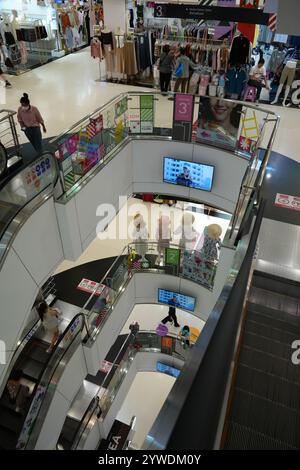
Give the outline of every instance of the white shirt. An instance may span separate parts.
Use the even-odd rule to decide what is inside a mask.
[[[251,69],[250,76],[253,77],[254,80],[261,81],[265,78],[266,78],[266,70],[264,66],[263,65],[260,69],[258,66],[256,66]]]

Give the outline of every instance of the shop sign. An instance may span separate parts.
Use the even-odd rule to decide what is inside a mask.
[[[179,266],[180,262],[181,249],[173,248],[166,247],[165,250],[165,264],[168,265],[172,265]]]
[[[186,142],[190,142],[192,137],[192,126],[194,107],[194,95],[177,93],[175,96],[174,110],[173,117],[173,128],[172,135],[173,139]]]
[[[300,211],[300,197],[288,195],[277,193],[275,200],[275,206],[279,207],[296,211]]]
[[[156,3],[154,11],[154,17],[159,18],[177,18],[201,20],[214,20],[240,22],[254,24],[268,25],[269,18],[269,14],[265,13],[261,10],[255,9],[230,7],[226,8],[222,7],[218,7],[195,5],[181,5]]]
[[[154,121],[154,95],[148,95],[146,96],[140,96],[140,132],[146,134],[153,133]]]
[[[103,450],[114,451],[119,450],[123,450],[127,441],[131,428],[130,426],[117,420],[115,420],[111,430],[107,439],[106,440],[102,440],[99,449]]]
[[[25,173],[21,173],[21,178],[22,176],[25,191],[28,198],[33,197],[40,191],[46,188],[53,180],[53,174],[55,170],[54,164],[53,160],[46,156],[44,157],[40,157],[34,164],[27,168],[26,167]]]

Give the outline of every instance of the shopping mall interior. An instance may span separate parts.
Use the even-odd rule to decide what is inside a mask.
[[[142,0],[0,0],[0,450],[186,451],[191,450],[300,450],[300,153],[300,2],[296,0],[205,0],[157,2]]]

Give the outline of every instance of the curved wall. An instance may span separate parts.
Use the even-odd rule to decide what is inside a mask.
[[[203,146],[167,141],[142,140],[128,142],[108,164],[91,178],[72,199],[64,205],[50,200],[46,201],[24,224],[15,239],[0,272],[0,340],[5,340],[6,351],[13,351],[25,325],[39,289],[60,263],[65,259],[76,260],[96,236],[96,227],[100,219],[96,214],[97,208],[101,203],[111,203],[118,209],[119,195],[131,196],[135,192],[157,192],[179,197],[191,198],[197,201],[218,207],[226,211],[233,212],[243,176],[248,162],[227,152]],[[188,188],[162,183],[163,157],[170,155],[187,160],[215,164],[215,178],[212,192],[195,191]],[[203,293],[203,315],[208,315],[219,293],[218,282],[222,283],[223,275],[215,286],[213,298],[206,289]],[[3,379],[6,367],[12,357],[12,352],[7,352],[6,361],[0,359],[0,384]],[[149,297],[140,294],[136,301],[142,303],[150,301]],[[172,284],[177,282],[175,277]]]
[[[134,193],[150,193],[167,194],[177,198],[186,198],[215,207],[230,213],[234,211],[244,174],[248,165],[248,161],[225,151],[198,145],[200,144],[181,143],[163,140],[143,140],[129,141],[113,160],[100,171],[66,204],[56,203],[56,207],[61,229],[65,258],[71,260],[76,260],[96,236],[96,227],[101,218],[96,215],[98,206],[102,203],[111,203],[119,210],[119,195],[130,197]],[[214,183],[211,192],[197,190],[169,184],[163,183],[163,160],[164,156],[173,156],[184,160],[215,165]]]
[[[26,324],[39,289],[63,260],[62,246],[53,198],[51,198],[32,214],[22,227],[15,239],[10,249],[0,272],[0,339],[5,342],[7,352],[6,357],[6,364],[0,364],[0,384],[17,342]]]

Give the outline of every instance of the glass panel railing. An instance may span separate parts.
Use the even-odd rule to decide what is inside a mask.
[[[129,92],[120,95],[82,120],[57,138],[51,142],[56,146],[56,154],[60,167],[60,171],[65,198],[74,193],[80,182],[111,157],[115,149],[128,138],[139,138],[153,136],[167,137],[174,140],[208,145],[229,151],[236,155],[248,159],[252,165],[263,137],[266,125],[270,123],[273,129],[278,118],[274,113],[257,106],[236,101],[211,97],[203,97],[188,95],[183,96],[172,93],[163,95],[154,91],[149,93],[135,92]]]
[[[102,107],[83,119],[51,142],[56,148],[55,155],[59,163],[62,186],[66,196],[70,195],[77,187],[77,183],[81,182],[90,174],[91,170],[103,163],[109,158],[111,153],[128,135],[128,125],[127,121],[128,109],[128,96],[125,94],[121,94]]]
[[[33,391],[33,398],[28,412],[21,430],[16,448],[19,449],[33,449],[37,440],[52,398],[54,394],[59,377],[54,377],[60,367],[60,376],[66,365],[66,355],[72,345],[79,344],[82,340],[81,333],[84,327],[84,314],[78,314],[72,320],[56,344],[52,353],[47,363],[40,381],[36,385]]]
[[[7,233],[10,225],[22,209],[26,208],[35,198],[48,188],[54,188],[58,178],[58,167],[55,157],[49,153],[45,153],[32,163],[22,170],[7,183],[0,191],[0,262],[14,233],[12,232]]]
[[[191,281],[209,290],[213,290],[218,264],[217,248],[214,259],[211,252],[204,245],[200,251],[194,250],[187,250],[177,245],[168,244],[167,248],[156,242],[142,243],[135,243],[129,244],[116,259],[106,274],[96,286],[94,292],[83,306],[83,310],[88,310],[86,317],[90,337],[94,340],[100,332],[108,318],[113,312],[115,304],[125,289],[127,283],[131,278],[135,272],[153,272],[167,274],[177,276]]]
[[[176,357],[184,361],[186,360],[190,352],[190,348],[185,348],[177,337],[169,335],[164,337],[160,337],[154,332],[139,332],[136,336],[135,343],[130,345],[126,351],[120,364],[116,366],[112,374],[112,378],[107,386],[106,390],[100,399],[99,404],[101,411],[101,420],[104,420],[131,366],[133,360],[137,352],[157,352]]]

